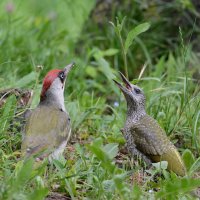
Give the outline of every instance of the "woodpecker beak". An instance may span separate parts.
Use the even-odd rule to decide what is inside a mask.
[[[122,80],[125,86],[124,86],[117,81],[115,80],[113,80],[115,83],[122,91],[123,92],[127,93],[128,91],[128,93],[131,92],[132,88],[131,84],[130,83],[126,78],[121,72],[119,72]]]
[[[66,66],[63,70],[65,76],[67,76],[67,75],[71,69],[75,66],[75,63],[73,61],[72,63]]]
[[[123,74],[119,71],[119,72],[121,76],[122,80],[124,83],[127,89],[130,90],[132,89],[132,87],[130,83]]]

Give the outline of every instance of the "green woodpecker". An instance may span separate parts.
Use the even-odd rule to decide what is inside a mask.
[[[41,93],[40,98],[40,102],[38,106],[28,115],[27,120],[25,126],[25,134],[22,143],[22,154],[26,156],[34,155],[36,157],[36,161],[40,161],[44,158],[49,156],[49,159],[58,159],[63,152],[65,148],[70,137],[71,132],[70,123],[70,118],[65,108],[64,101],[64,90],[66,78],[69,72],[74,65],[75,64],[68,64],[63,70],[57,69],[52,70],[48,72],[44,79]]]
[[[176,148],[170,141],[167,137],[165,132],[153,118],[146,114],[145,107],[145,96],[142,90],[137,86],[130,83],[121,72],[120,74],[125,86],[114,80],[114,81],[123,93],[127,102],[127,117],[124,128],[123,127],[122,132],[126,140],[126,144],[128,150],[132,156],[136,155],[142,158],[147,164],[151,164],[152,162],[167,161],[168,163],[168,169],[176,173],[177,175],[184,176],[186,173],[185,167],[180,155]]]

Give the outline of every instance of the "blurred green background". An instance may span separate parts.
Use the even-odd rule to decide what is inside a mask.
[[[67,81],[65,94],[66,106],[72,119],[73,137],[70,147],[75,150],[66,152],[66,157],[49,169],[45,164],[38,172],[32,169],[32,160],[24,164],[19,160],[22,130],[15,128],[16,123],[19,128],[22,122],[15,122],[17,99],[12,95],[1,108],[0,133],[0,176],[2,188],[0,190],[0,199],[43,199],[48,194],[49,198],[53,195],[74,199],[114,199],[175,198],[190,198],[184,193],[200,184],[191,179],[199,171],[200,161],[200,81],[200,64],[199,60],[200,40],[200,2],[196,0],[75,0],[18,0],[12,1],[0,0],[0,90],[14,88],[31,89],[34,94],[31,105],[32,109],[38,104],[43,77],[50,69],[62,68],[72,61],[76,62],[76,67],[70,74]],[[142,183],[133,182],[127,174],[131,170],[135,173],[141,173],[141,166],[135,166],[123,151],[125,142],[120,130],[123,126],[126,115],[126,106],[123,96],[113,83],[112,78],[118,79],[118,71],[125,73],[127,64],[129,79],[144,89],[147,101],[146,105],[148,113],[155,118],[166,131],[166,133],[182,154],[190,173],[189,177],[182,179],[165,171],[165,180],[161,175],[155,183],[154,176],[154,170],[142,175]],[[150,23],[149,29],[135,37],[125,56],[123,54],[123,44],[131,30],[143,23]],[[112,165],[115,160],[120,156],[122,168]],[[113,25],[119,25],[124,22],[119,36]],[[107,151],[113,147],[114,151]],[[172,184],[171,188],[167,184]]]

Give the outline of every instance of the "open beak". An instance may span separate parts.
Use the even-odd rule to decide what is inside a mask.
[[[66,77],[67,75],[71,69],[75,66],[75,63],[73,61],[72,63],[66,66],[63,70],[63,71],[65,75]]]
[[[123,74],[119,71],[120,74],[123,82],[124,82],[125,85],[128,90],[131,90],[132,88],[130,83]]]
[[[121,92],[125,92],[126,93],[131,91],[132,89],[130,82],[128,81],[124,75],[120,72],[119,71],[122,80],[124,84],[124,86],[117,81],[115,80],[113,80],[118,87],[123,91]]]

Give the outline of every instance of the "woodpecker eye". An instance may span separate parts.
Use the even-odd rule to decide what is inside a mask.
[[[140,94],[141,92],[141,90],[137,88],[134,88],[134,90],[136,94]]]
[[[61,72],[59,75],[59,77],[62,83],[63,82],[64,82],[65,77],[64,72]]]

